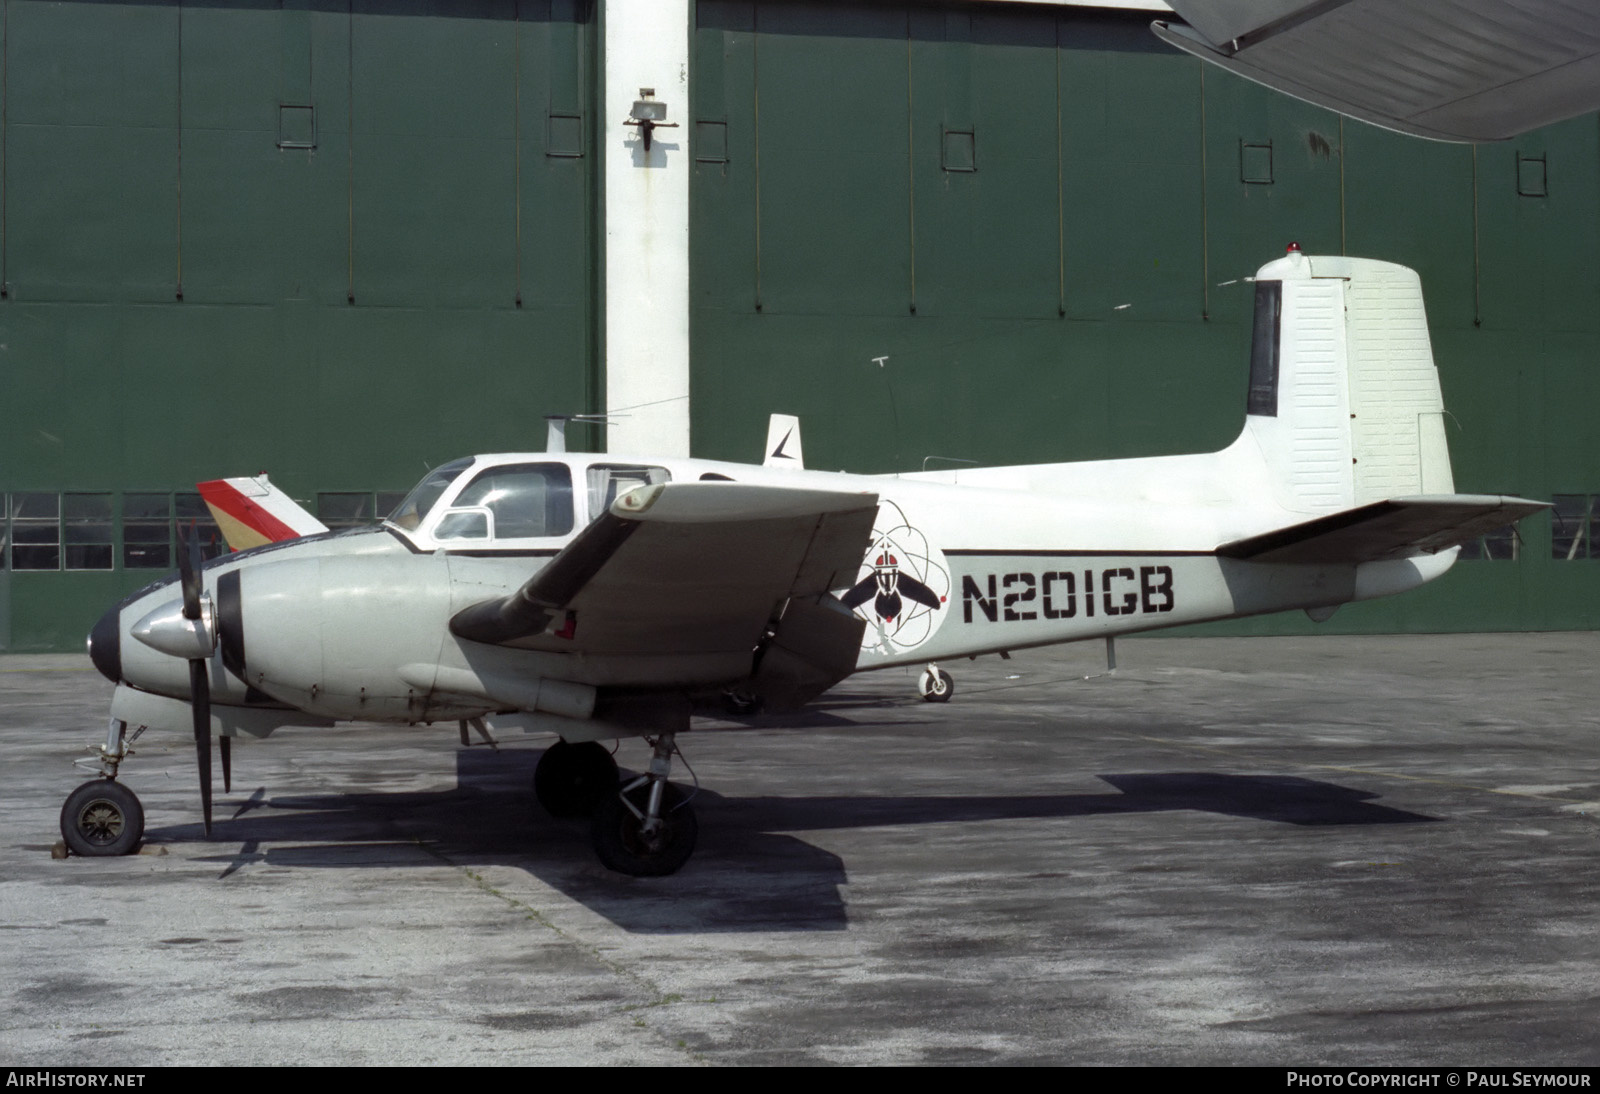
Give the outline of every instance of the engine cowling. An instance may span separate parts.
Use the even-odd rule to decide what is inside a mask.
[[[310,712],[336,718],[416,721],[454,716],[455,712],[431,710],[428,698],[400,676],[402,665],[438,661],[450,611],[450,581],[444,560],[430,554],[381,557],[342,556],[292,559],[243,567],[224,575],[218,582],[217,613],[222,658],[231,673],[270,697]]]

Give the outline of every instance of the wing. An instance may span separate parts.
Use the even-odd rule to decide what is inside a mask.
[[[1552,506],[1546,503],[1501,496],[1467,495],[1442,495],[1395,499],[1373,503],[1220,546],[1217,553],[1225,557],[1275,563],[1357,563],[1440,552]]]
[[[1190,26],[1155,22],[1153,31],[1167,43],[1286,94],[1392,130],[1435,139],[1458,141],[1502,139],[1600,107],[1600,6],[1561,0],[1228,0],[1168,0]]]
[[[642,487],[624,494],[514,594],[467,607],[451,620],[452,633],[471,641],[553,651],[601,655],[753,652],[791,600],[828,598],[829,590],[852,583],[869,542],[878,502],[875,494],[722,482],[684,482]],[[551,623],[560,617],[570,638],[550,633]],[[850,639],[829,629],[830,647]],[[851,666],[857,650],[848,649]]]

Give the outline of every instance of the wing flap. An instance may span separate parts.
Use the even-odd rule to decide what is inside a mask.
[[[1438,495],[1393,499],[1369,504],[1219,546],[1217,553],[1224,557],[1274,563],[1356,563],[1404,557],[1421,553],[1437,553],[1551,507],[1548,503],[1495,495]]]
[[[788,598],[825,595],[842,573],[852,575],[868,545],[878,502],[875,494],[717,482],[660,484],[624,494],[515,594],[467,607],[452,620],[451,631],[468,640],[584,654],[628,654],[751,651]],[[561,634],[549,633],[550,623],[567,612],[572,622]]]

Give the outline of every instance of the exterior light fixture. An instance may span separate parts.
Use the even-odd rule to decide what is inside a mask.
[[[624,124],[639,127],[645,152],[651,149],[653,131],[657,128],[678,128],[677,123],[666,122],[667,104],[654,100],[654,88],[641,88],[639,92],[640,98],[634,101],[628,120]]]

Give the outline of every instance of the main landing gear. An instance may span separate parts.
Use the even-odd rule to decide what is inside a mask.
[[[670,733],[648,740],[654,750],[648,773],[633,779],[602,799],[593,816],[591,834],[594,850],[605,867],[635,877],[671,875],[683,866],[691,856],[697,841],[698,823],[689,798],[668,782],[673,754],[677,752],[674,735]]]
[[[545,751],[534,772],[534,790],[538,801],[554,818],[591,817],[597,806],[614,792],[619,783],[618,768],[610,753],[597,742],[575,743],[559,741]]]
[[[698,823],[688,795],[668,782],[673,754],[678,754],[673,733],[647,739],[654,751],[648,772],[621,785],[617,767],[610,753],[599,744],[558,742],[546,750],[535,770],[534,786],[537,799],[547,812],[558,818],[590,816],[592,846],[603,864],[614,871],[637,877],[672,875],[690,858],[697,841]]]
[[[60,816],[60,827],[65,844],[71,853],[90,858],[129,854],[137,849],[144,831],[144,812],[138,797],[125,786],[115,781],[120,763],[133,753],[129,745],[144,731],[142,726],[129,737],[125,721],[111,719],[106,742],[97,748],[101,776],[79,786],[65,799]]]
[[[930,663],[918,679],[918,690],[925,701],[941,703],[948,702],[954,691],[953,678],[934,663]]]

